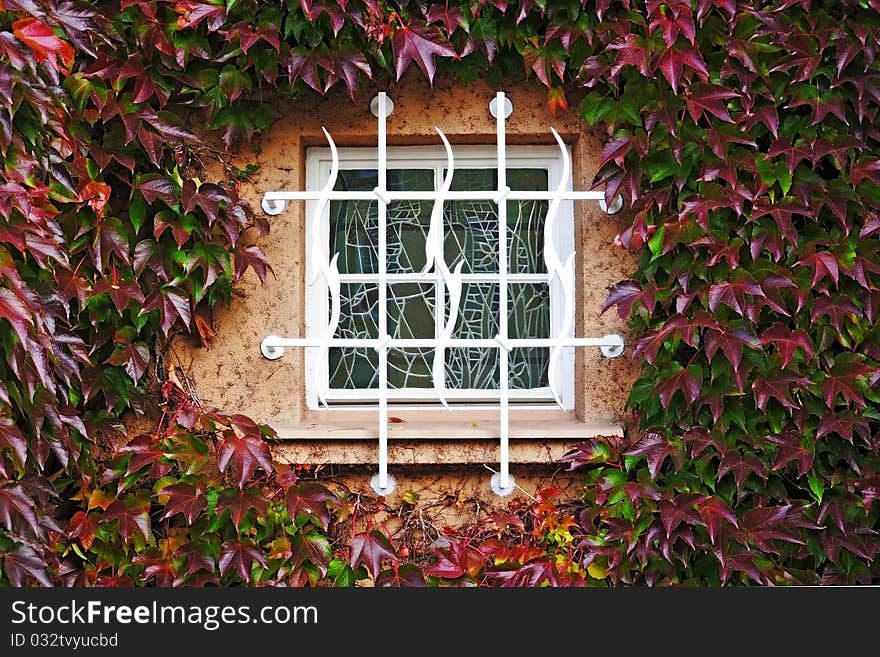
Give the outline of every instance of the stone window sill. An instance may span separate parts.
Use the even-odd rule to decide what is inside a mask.
[[[498,460],[498,427],[497,410],[456,411],[452,413],[442,410],[394,410],[389,415],[397,420],[389,423],[389,462],[393,464],[434,464],[491,463]],[[341,410],[308,412],[299,424],[281,420],[269,423],[277,430],[279,440],[274,446],[275,458],[286,463],[365,464],[374,463],[376,458],[377,420],[375,411]],[[510,409],[510,454],[512,463],[552,463],[576,443],[591,437],[624,434],[623,425],[612,422],[585,422],[577,420],[573,413],[556,410]]]

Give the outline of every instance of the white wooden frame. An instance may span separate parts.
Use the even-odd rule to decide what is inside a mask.
[[[329,388],[328,359],[320,357],[320,349],[306,348],[305,355],[307,407],[312,410],[323,409],[320,399],[332,404],[334,410],[360,410],[352,403],[379,399],[379,389],[354,390]],[[507,149],[507,169],[525,168],[546,170],[548,174],[548,190],[558,188],[563,174],[563,165],[558,147],[542,146],[514,146]],[[435,190],[441,188],[444,168],[449,164],[443,147],[388,147],[387,159],[388,169],[434,169]],[[324,334],[329,310],[329,288],[320,277],[317,284],[308,287],[306,295],[306,338],[318,338]],[[560,282],[550,273],[508,274],[508,283],[550,283],[550,335],[559,335],[564,322],[564,295]],[[560,204],[553,237],[563,261],[574,252],[574,218],[572,201]],[[332,155],[329,148],[317,147],[308,149],[306,156],[306,189],[315,189],[331,175]],[[468,146],[454,147],[455,164],[460,169],[494,169],[497,163],[493,146]],[[565,348],[553,388],[560,391],[563,409],[570,410],[574,408],[574,360],[572,348]],[[388,391],[389,401],[417,408],[434,408],[441,403],[435,388],[407,388]],[[365,169],[374,168],[378,157],[377,148],[338,148],[339,170]],[[498,401],[500,394],[497,390],[475,389],[445,389],[445,398],[456,403],[456,408],[466,408],[466,403]],[[530,389],[512,389],[509,393],[511,400],[536,406],[554,404],[554,396],[550,386]],[[418,282],[435,284],[435,308],[444,308],[445,301],[438,298],[444,289],[437,273],[387,274],[388,283]],[[306,223],[306,244],[316,239],[323,244],[329,244],[329,205],[321,221]],[[461,274],[462,282],[499,283],[499,274]],[[379,274],[341,274],[341,282],[378,282]],[[313,280],[317,265],[306,256],[306,280]],[[443,318],[437,313],[434,337],[439,337],[443,328]],[[306,201],[306,217],[313,217],[317,201]],[[569,172],[565,190],[571,190],[571,176]],[[567,338],[575,335],[571,326]]]

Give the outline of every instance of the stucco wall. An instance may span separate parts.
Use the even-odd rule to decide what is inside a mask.
[[[196,340],[177,339],[169,357],[191,377],[202,401],[231,412],[240,412],[281,429],[315,421],[315,412],[305,410],[302,349],[289,349],[281,360],[268,361],[260,355],[259,343],[266,334],[297,336],[304,335],[304,203],[289,203],[284,214],[270,218],[271,234],[259,242],[275,271],[262,286],[250,272],[241,282],[232,307],[216,312],[214,323],[217,334],[206,351]],[[263,191],[298,190],[305,188],[305,151],[309,146],[326,145],[320,127],[326,127],[339,146],[376,145],[376,119],[368,109],[374,90],[364,88],[358,103],[353,104],[343,91],[323,98],[310,98],[277,109],[277,122],[261,139],[258,147],[236,154],[235,163],[241,169],[248,163],[259,164],[259,170],[241,190],[258,212]],[[454,144],[495,144],[495,123],[487,108],[495,90],[482,83],[466,85],[440,80],[431,88],[420,76],[409,76],[389,93],[396,107],[388,122],[388,145],[439,144],[433,126],[439,126]],[[594,202],[575,203],[576,246],[580,265],[579,310],[575,330],[577,335],[600,335],[611,332],[627,333],[616,313],[598,314],[610,285],[631,273],[635,263],[626,253],[612,244],[625,219],[604,214]],[[553,118],[546,108],[546,91],[536,84],[519,82],[504,88],[515,109],[507,124],[509,144],[554,144],[548,127],[554,126],[572,148],[574,189],[587,189],[595,174],[601,148],[599,140],[570,111]],[[578,419],[616,423],[625,419],[623,406],[635,372],[628,356],[608,361],[595,349],[579,349],[576,370],[576,407]],[[332,451],[324,460],[333,461]]]

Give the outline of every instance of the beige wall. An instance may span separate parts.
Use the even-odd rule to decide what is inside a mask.
[[[303,336],[304,332],[304,203],[290,203],[283,214],[270,218],[271,234],[259,242],[275,271],[262,286],[250,272],[241,283],[231,308],[217,311],[214,321],[217,334],[207,351],[191,339],[177,339],[170,354],[172,364],[178,364],[190,376],[202,401],[230,412],[240,412],[270,424],[284,436],[351,437],[345,431],[327,432],[328,414],[305,410],[303,375],[304,363],[302,349],[289,349],[281,360],[269,361],[261,357],[259,343],[265,335]],[[374,91],[366,88],[354,105],[343,91],[278,108],[277,120],[256,149],[236,154],[236,166],[257,162],[259,171],[241,191],[258,212],[262,192],[305,189],[304,155],[308,146],[325,145],[320,127],[325,126],[339,146],[375,145],[376,120],[368,109]],[[444,131],[452,144],[495,143],[495,123],[487,108],[495,91],[481,82],[467,85],[440,80],[432,88],[415,74],[388,92],[396,107],[388,122],[389,145],[440,144],[432,128],[436,125]],[[630,256],[612,244],[627,219],[604,214],[594,202],[575,203],[576,246],[581,266],[576,335],[595,335],[619,331],[627,337],[623,323],[613,311],[600,316],[599,311],[611,284],[628,276],[635,266]],[[595,174],[601,146],[598,137],[590,133],[571,111],[552,118],[547,111],[545,89],[535,84],[519,82],[504,88],[515,109],[507,124],[509,144],[554,144],[548,127],[554,126],[573,149],[574,189],[587,189]],[[624,420],[624,402],[634,376],[629,343],[625,357],[606,361],[597,349],[580,349],[576,369],[577,419],[594,423],[592,433],[610,432]],[[332,442],[320,449],[306,448],[311,461],[345,462],[345,447]],[[590,431],[572,428],[573,416],[562,422],[556,453]],[[519,415],[512,437],[540,434],[544,427],[528,415]],[[405,427],[394,426],[391,439],[408,437]],[[376,432],[367,415],[360,419],[361,430]],[[479,424],[467,418],[460,436],[466,437],[467,427]],[[547,452],[534,449],[534,460],[545,459]],[[416,462],[430,461],[430,448],[424,453]],[[284,454],[291,460],[299,458],[295,449]],[[483,422],[481,438],[487,431]]]

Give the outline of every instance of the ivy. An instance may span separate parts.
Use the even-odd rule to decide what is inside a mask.
[[[14,584],[352,583],[367,576],[391,586],[430,584],[877,583],[880,412],[880,339],[876,319],[880,302],[879,3],[875,0],[514,1],[482,0],[424,3],[366,0],[56,2],[48,0],[3,0],[0,4],[0,549],[0,582]],[[596,186],[626,202],[617,243],[638,257],[637,270],[610,290],[606,305],[628,318],[641,373],[628,398],[637,426],[630,440],[599,439],[575,447],[564,460],[584,473],[583,497],[575,507],[554,503],[551,492],[489,526],[437,539],[422,570],[400,561],[388,539],[371,528],[337,549],[327,537],[347,502],[323,485],[269,470],[266,428],[203,407],[163,366],[168,337],[183,330],[211,339],[211,309],[230,300],[233,286],[248,269],[264,280],[270,265],[250,239],[270,228],[239,196],[252,171],[226,166],[224,180],[208,180],[206,164],[239,145],[270,126],[276,102],[343,87],[353,100],[366,82],[390,88],[408,71],[502,84],[526,76],[545,85],[550,112],[574,111],[607,132]],[[126,437],[119,428],[130,415],[160,408],[154,433]]]

